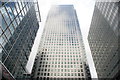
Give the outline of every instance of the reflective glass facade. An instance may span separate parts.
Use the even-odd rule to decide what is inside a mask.
[[[39,80],[85,80],[88,78],[87,71],[89,71],[89,70],[86,63],[85,52],[84,46],[80,29],[77,17],[76,12],[73,6],[71,5],[59,5],[57,6],[52,6],[52,7],[49,12],[48,15],[45,25],[41,40],[37,54],[34,64],[32,72],[32,78]]]
[[[109,78],[107,79],[114,78],[114,80],[119,80],[120,78],[118,78],[120,75],[120,54],[119,56],[120,50],[120,39],[119,41],[120,35],[120,28],[118,23],[120,23],[120,15],[119,17],[120,12],[119,11],[120,7],[120,2],[96,2],[95,8],[94,11],[92,20],[88,37],[88,40],[90,47],[94,62],[98,76],[98,78],[102,79],[103,80],[103,78]]]
[[[119,28],[118,23],[119,23],[118,19],[118,15],[119,13],[118,12],[120,3],[119,5],[119,2],[98,2],[97,1],[96,6],[100,11],[100,12],[104,17],[107,21],[110,26],[111,29],[112,27],[112,29],[116,35],[120,35],[118,29],[119,31]]]
[[[39,24],[40,18],[37,17],[40,16],[35,14],[37,14],[36,11],[38,12],[39,11],[35,9],[36,3],[34,2],[26,2],[18,0],[20,1],[18,2],[2,2],[2,6],[0,8],[0,50],[1,60],[2,64],[4,67],[13,78],[22,78],[24,72],[25,74],[26,72],[26,66],[29,56],[32,46],[33,45],[36,34],[39,27]],[[6,76],[5,76],[3,70],[3,77],[6,78],[10,78]]]

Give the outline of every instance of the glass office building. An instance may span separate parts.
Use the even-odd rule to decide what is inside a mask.
[[[119,24],[120,22],[120,15],[119,17],[120,11],[120,2],[96,2],[95,8],[94,11],[92,20],[88,37],[88,41],[90,46],[91,51],[94,62],[98,76],[98,78],[103,80],[103,78],[114,78],[112,79],[116,80],[120,79],[120,78],[118,78],[120,75],[120,53],[120,28]]]
[[[90,77],[89,68],[86,61],[85,52],[84,46],[80,29],[79,24],[77,17],[76,12],[73,6],[74,5],[54,5],[56,6],[52,6],[48,14],[47,18],[43,32],[41,40],[35,60],[32,72],[32,78],[39,80],[86,80],[89,76],[89,80],[90,80]]]
[[[24,2],[24,0],[19,0],[15,2],[0,2],[0,36],[0,62],[2,70],[2,78],[7,80],[11,79],[10,80],[18,79],[23,77],[23,73],[27,73],[26,66],[31,50],[32,46],[33,45],[36,34],[39,27],[40,17],[40,15],[37,1],[33,2]]]

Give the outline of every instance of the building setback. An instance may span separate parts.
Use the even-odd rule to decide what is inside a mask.
[[[120,15],[119,17],[120,11],[120,2],[96,2],[95,7],[91,24],[88,37],[88,40],[92,55],[96,69],[98,76],[99,79],[104,78],[113,78],[117,80],[118,80],[120,75],[120,67],[119,69],[120,63],[120,54],[119,56],[120,50],[120,29],[119,25],[120,21]]]
[[[90,76],[89,68],[86,61],[85,51],[81,33],[75,9],[74,9],[73,5],[54,5],[56,6],[52,6],[48,14],[44,29],[41,40],[35,60],[32,72],[32,78],[39,80],[66,80],[70,79],[75,80],[85,80],[89,78],[89,80],[91,79]]]
[[[20,1],[18,2],[0,2],[2,5],[0,8],[0,56],[1,54],[0,62],[0,66],[2,69],[2,76],[1,75],[0,78],[1,78],[5,80],[12,80],[19,79],[23,78],[23,74],[26,73],[27,73],[26,66],[31,50],[32,46],[33,45],[36,34],[39,27],[40,17],[39,13],[38,4],[37,2],[26,2],[18,0]]]

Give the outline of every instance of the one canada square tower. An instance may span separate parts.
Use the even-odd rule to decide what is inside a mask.
[[[88,66],[86,60],[85,51],[81,33],[75,9],[74,9],[73,5],[56,5],[52,6],[48,14],[46,22],[44,28],[39,46],[35,60],[32,72],[32,77],[37,79],[44,80],[85,80],[89,78],[90,80],[90,75]]]

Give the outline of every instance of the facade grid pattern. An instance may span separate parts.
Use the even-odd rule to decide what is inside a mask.
[[[2,2],[2,6],[0,8],[0,41],[0,53],[1,57],[0,60],[2,63],[3,67],[6,67],[3,69],[7,69],[8,73],[9,74],[13,76],[13,78],[21,78],[23,77],[23,73],[27,73],[26,66],[29,56],[32,46],[33,45],[36,34],[39,27],[38,19],[37,19],[35,7],[34,2],[29,2],[19,1],[21,0],[14,2]],[[2,75],[5,77],[7,76]],[[3,73],[4,75],[4,72]]]
[[[57,78],[61,80],[63,80],[60,78],[69,78],[77,80],[78,79],[86,78],[85,64],[86,64],[85,54],[84,47],[80,30],[79,25],[74,7],[71,5],[62,5],[58,6],[54,6],[50,9],[46,22],[44,30],[42,36],[40,44],[33,68],[32,73],[33,78],[41,79],[42,80],[42,78],[49,79]]]
[[[119,20],[119,15],[118,17],[119,11],[118,11],[120,3],[118,2],[96,2],[95,8],[94,11],[92,20],[88,37],[88,40],[91,51],[95,66],[98,76],[98,78],[102,79],[105,78],[112,79],[110,78],[117,79],[117,76],[119,80],[119,74],[120,70],[119,67],[120,63],[119,52],[120,54],[119,50],[120,46],[119,47],[120,40],[119,42],[120,35],[118,34],[120,34],[119,30],[120,28],[118,24]]]

